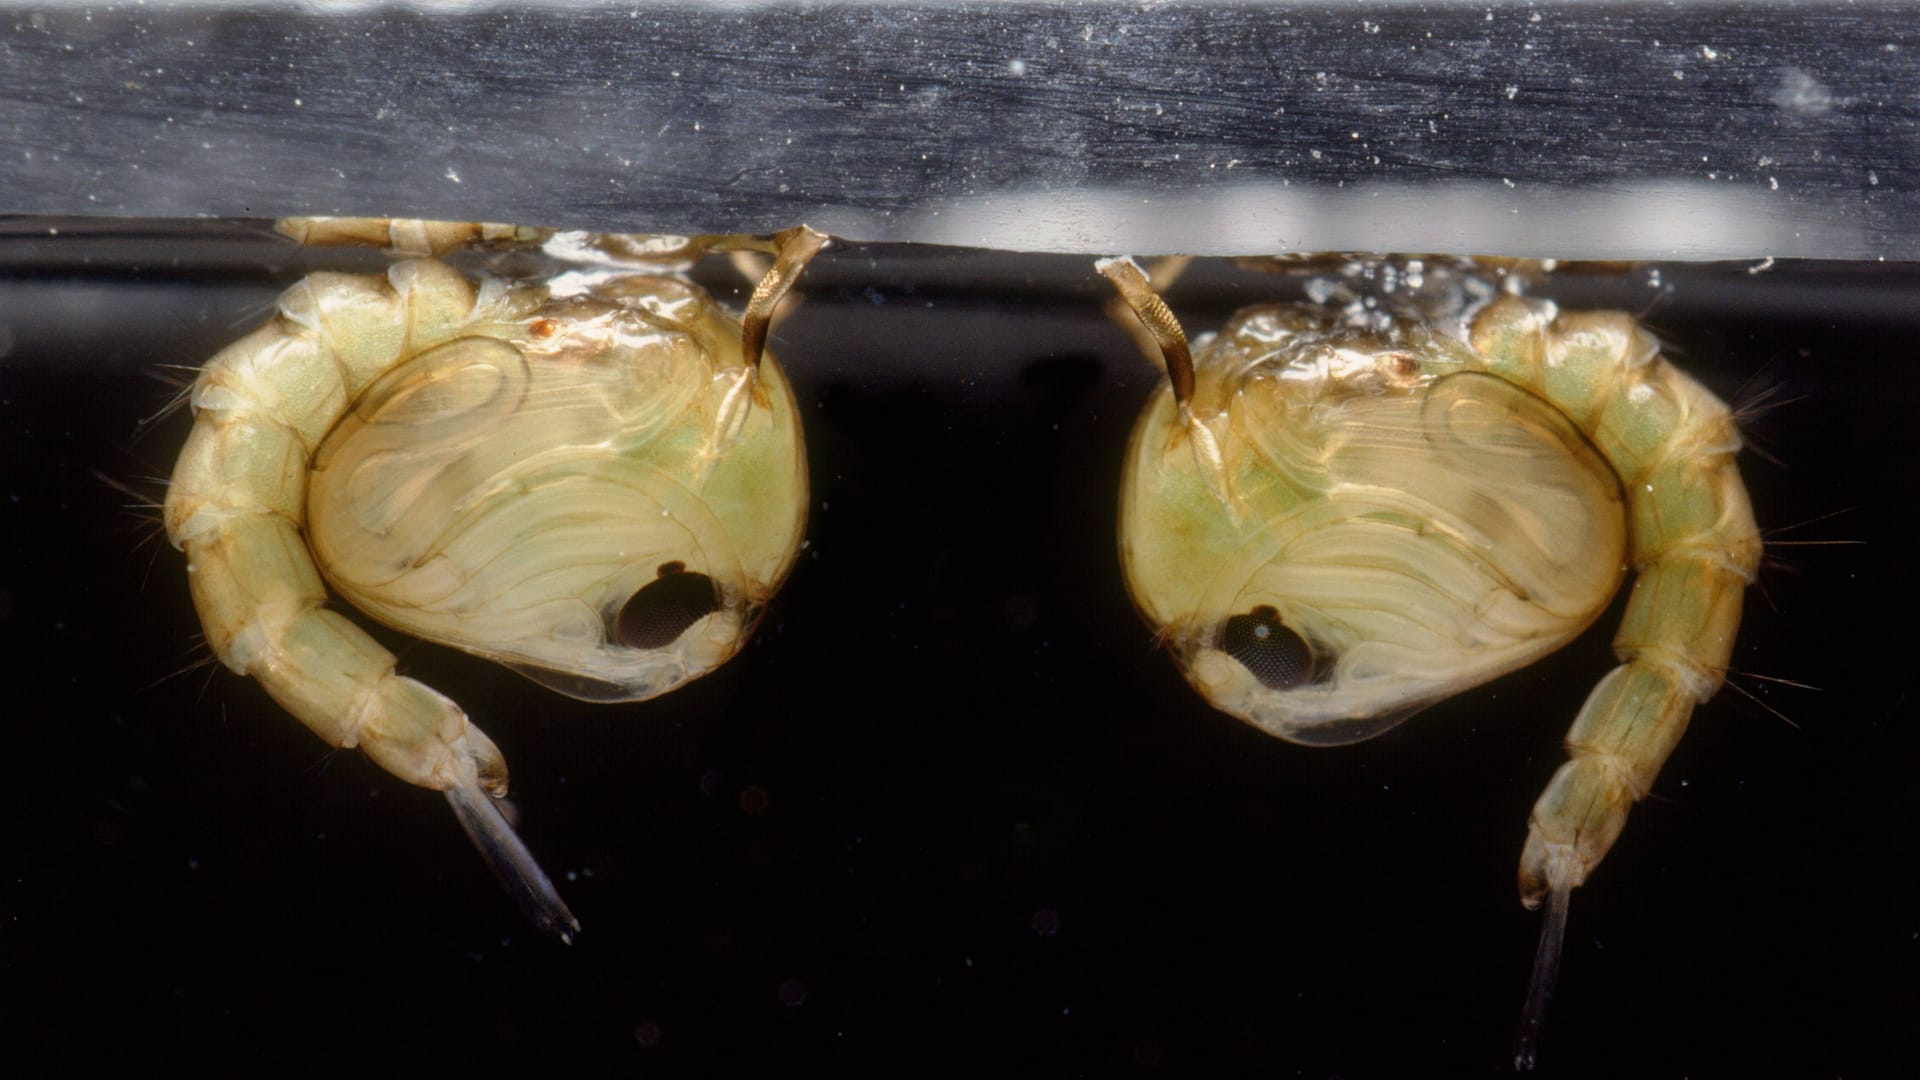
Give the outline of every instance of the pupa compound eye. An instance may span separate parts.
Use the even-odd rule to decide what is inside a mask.
[[[622,646],[632,649],[650,650],[668,647],[699,620],[719,609],[722,600],[712,578],[702,573],[686,571],[680,562],[662,564],[658,579],[643,586],[622,605],[614,621],[614,638]]]
[[[503,756],[452,700],[394,672],[395,658],[350,621],[325,607],[329,589],[380,623],[504,663],[558,691],[596,702],[652,698],[711,670],[736,653],[799,551],[807,501],[804,450],[792,392],[764,345],[774,309],[827,237],[802,227],[768,238],[717,236],[670,239],[571,234],[515,226],[377,219],[292,219],[279,228],[302,243],[372,245],[413,256],[376,275],[314,274],[285,292],[271,321],[207,362],[190,394],[196,421],[173,474],[164,510],[170,540],[188,554],[195,605],[213,652],[231,669],[259,680],[276,700],[333,746],[358,747],[403,780],[442,791],[502,883],[538,924],[565,938],[579,925],[493,803],[507,791]],[[542,246],[554,258],[585,250],[597,264],[585,282],[561,291],[538,279],[474,279],[434,256],[471,244]],[[710,250],[757,251],[774,257],[738,319],[673,268]]]
[[[1315,660],[1311,649],[1304,639],[1283,623],[1274,607],[1262,605],[1249,612],[1228,618],[1221,630],[1219,648],[1248,670],[1265,687],[1275,690],[1287,690],[1312,682],[1315,672]]]
[[[1596,686],[1565,740],[1572,754],[1535,805],[1519,875],[1523,903],[1550,905],[1515,1047],[1516,1065],[1531,1066],[1560,951],[1568,896],[1600,862],[1687,724],[1691,710],[1720,686],[1761,545],[1733,457],[1740,443],[1727,407],[1661,357],[1656,342],[1623,312],[1561,313],[1552,305],[1507,294],[1446,319],[1429,310],[1368,308],[1363,319],[1308,305],[1269,304],[1239,311],[1195,352],[1158,290],[1167,287],[1126,258],[1098,262],[1166,365],[1167,375],[1133,432],[1121,492],[1121,555],[1133,600],[1199,691],[1216,707],[1289,741],[1325,746],[1379,735],[1431,703],[1531,663],[1575,637],[1604,611],[1630,564],[1638,573],[1614,647],[1623,663]]]

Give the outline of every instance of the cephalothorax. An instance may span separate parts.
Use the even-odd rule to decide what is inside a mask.
[[[395,672],[395,657],[327,603],[329,590],[389,626],[502,662],[563,693],[593,701],[645,700],[710,671],[738,651],[799,551],[808,484],[797,408],[777,364],[761,355],[772,310],[825,237],[801,228],[773,237],[633,238],[454,223],[300,218],[280,228],[305,243],[373,244],[424,257],[471,243],[562,244],[609,260],[591,271],[535,280],[475,279],[432,256],[399,262],[383,275],[313,274],[285,292],[271,321],[207,362],[189,395],[196,420],[164,503],[169,539],[188,555],[191,590],[211,649],[228,668],[257,679],[280,704],[333,746],[362,748],[388,772],[442,792],[502,881],[539,924],[566,938],[579,926],[493,803],[508,787],[503,756],[454,701]],[[672,270],[711,248],[758,249],[777,256],[740,320]]]
[[[1570,755],[1535,806],[1519,872],[1521,899],[1530,908],[1551,901],[1515,1057],[1530,1066],[1561,946],[1567,899],[1605,855],[1685,728],[1693,708],[1721,685],[1761,545],[1733,456],[1741,444],[1726,406],[1662,357],[1656,341],[1623,312],[1560,313],[1552,303],[1501,294],[1445,321],[1373,311],[1359,321],[1309,304],[1249,307],[1190,349],[1177,322],[1136,264],[1125,259],[1099,263],[1157,342],[1170,372],[1133,432],[1121,492],[1120,547],[1134,600],[1194,685],[1213,705],[1288,741],[1326,746],[1374,737],[1438,700],[1526,665],[1578,636],[1606,608],[1630,565],[1638,575],[1613,647],[1622,664],[1596,686],[1565,740]]]

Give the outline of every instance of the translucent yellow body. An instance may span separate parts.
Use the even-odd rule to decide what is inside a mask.
[[[1133,599],[1197,689],[1219,708],[1289,741],[1330,745],[1379,735],[1426,705],[1527,664],[1574,638],[1605,609],[1629,566],[1638,575],[1613,647],[1621,663],[1592,692],[1565,739],[1569,756],[1533,809],[1518,880],[1527,907],[1553,899],[1515,1059],[1530,1066],[1560,947],[1567,897],[1604,857],[1686,727],[1693,709],[1721,686],[1761,544],[1733,457],[1741,444],[1726,406],[1662,358],[1656,342],[1622,312],[1560,314],[1552,304],[1503,295],[1455,327],[1416,319],[1370,318],[1364,330],[1323,309],[1304,306],[1253,307],[1195,343],[1189,374],[1184,336],[1136,266],[1118,259],[1100,264],[1167,353],[1171,370],[1134,431],[1121,490],[1120,548]]]
[[[568,300],[544,299],[528,312],[419,349],[376,379],[328,434],[313,460],[308,501],[310,543],[325,578],[354,606],[395,627],[507,663],[567,694],[604,702],[649,698],[712,669],[735,653],[796,555],[804,523],[807,477],[792,395],[776,364],[764,364],[753,386],[739,356],[740,325],[695,287],[671,277],[625,277]],[[720,598],[716,608],[658,649],[625,646],[610,629],[625,602],[659,577],[662,566],[712,578]],[[535,297],[502,297],[516,306]]]
[[[1528,663],[1580,633],[1605,608],[1624,574],[1625,516],[1619,481],[1584,436],[1552,405],[1480,370],[1468,348],[1412,323],[1379,335],[1350,330],[1306,307],[1263,307],[1242,312],[1196,354],[1193,411],[1203,435],[1181,422],[1171,388],[1162,389],[1135,430],[1121,500],[1121,551],[1135,601],[1202,693],[1218,707],[1284,739],[1315,744],[1345,743],[1385,731],[1420,707]],[[1284,687],[1267,685],[1223,646],[1223,620],[1264,607],[1309,644],[1315,659],[1313,677]]]
[[[314,274],[284,293],[270,322],[208,361],[190,393],[196,421],[171,480],[164,511],[169,538],[188,555],[189,583],[211,649],[228,668],[258,680],[279,703],[333,746],[358,747],[399,778],[447,793],[468,833],[536,920],[564,936],[577,924],[488,798],[506,794],[506,766],[497,748],[448,697],[396,673],[394,657],[328,603],[327,585],[363,612],[400,629],[506,663],[563,692],[598,701],[650,698],[710,670],[737,652],[799,550],[807,497],[804,451],[793,397],[777,365],[743,342],[743,325],[694,285],[665,273],[603,273],[559,296],[540,281],[473,280],[439,260],[420,258],[375,275]],[[484,239],[528,243],[546,234],[503,226],[315,219],[286,228],[307,242],[382,242],[428,252]]]

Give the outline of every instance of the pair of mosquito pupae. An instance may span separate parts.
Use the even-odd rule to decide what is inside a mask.
[[[800,550],[808,497],[804,445],[792,392],[764,345],[772,312],[826,237],[802,227],[772,237],[645,238],[385,219],[292,219],[279,228],[303,243],[375,245],[413,256],[378,275],[313,274],[286,291],[268,323],[208,361],[189,394],[196,419],[165,498],[167,534],[186,553],[193,596],[211,649],[335,747],[359,747],[395,776],[443,792],[497,876],[538,925],[566,939],[579,925],[495,805],[508,780],[501,753],[449,698],[395,672],[395,657],[328,604],[329,590],[377,621],[503,663],[564,694],[605,703],[649,699],[714,669],[738,651]],[[1561,946],[1568,897],[1605,855],[1700,703],[1720,686],[1761,546],[1733,456],[1741,443],[1727,407],[1662,357],[1656,341],[1623,312],[1559,313],[1552,304],[1499,293],[1441,320],[1281,304],[1247,307],[1192,348],[1152,283],[1131,259],[1098,262],[1161,355],[1168,373],[1133,431],[1120,496],[1120,554],[1135,603],[1191,682],[1214,706],[1290,742],[1329,746],[1379,735],[1430,703],[1524,666],[1576,637],[1604,610],[1631,565],[1637,576],[1614,647],[1620,663],[1592,692],[1565,741],[1570,754],[1534,807],[1518,877],[1524,904],[1549,906],[1515,1057],[1530,1066]],[[564,247],[602,260],[597,269],[533,281],[468,276],[437,257],[467,244]],[[752,251],[773,257],[739,320],[673,270],[710,251]]]

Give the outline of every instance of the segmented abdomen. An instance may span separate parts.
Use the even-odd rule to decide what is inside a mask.
[[[169,540],[188,554],[191,591],[210,646],[226,667],[257,679],[280,704],[334,746],[364,746],[384,768],[416,784],[446,789],[470,758],[489,787],[504,790],[505,768],[497,751],[452,702],[422,684],[394,675],[392,655],[343,617],[322,607],[327,594],[303,538],[309,465],[315,449],[360,390],[399,359],[476,321],[476,293],[465,278],[438,262],[408,262],[381,276],[314,274],[282,294],[275,319],[217,355],[202,371],[189,398],[197,419],[169,484],[164,513]]]
[[[1522,897],[1534,905],[1550,889],[1556,860],[1578,885],[1616,839],[1632,802],[1646,794],[1659,768],[1684,732],[1694,706],[1712,696],[1724,680],[1741,614],[1743,593],[1757,566],[1762,548],[1746,491],[1733,459],[1741,444],[1729,409],[1708,390],[1664,360],[1653,337],[1623,312],[1553,315],[1552,306],[1509,297],[1494,302],[1474,319],[1470,342],[1492,372],[1537,392],[1569,415],[1607,457],[1621,480],[1628,507],[1628,558],[1638,574],[1613,647],[1622,664],[1595,688],[1566,738],[1571,760],[1561,767],[1536,805],[1521,874]]]

